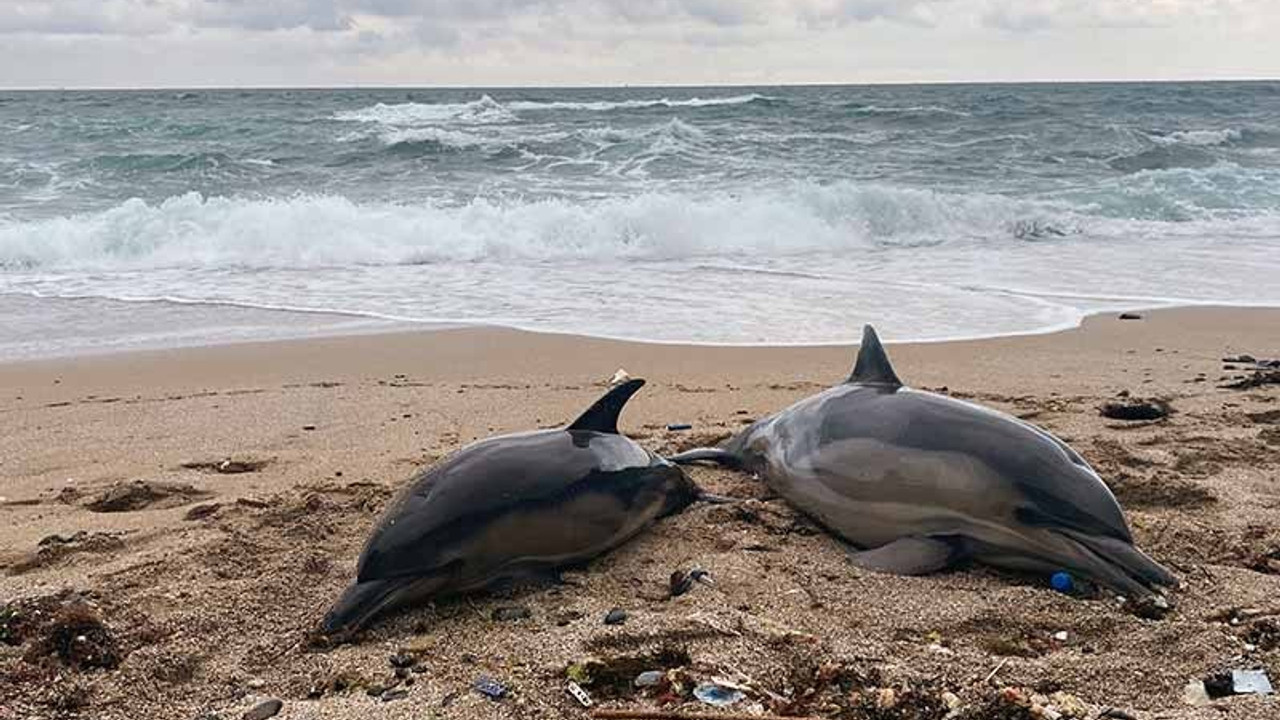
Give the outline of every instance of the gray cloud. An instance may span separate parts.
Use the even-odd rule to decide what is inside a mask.
[[[1280,54],[1270,37],[1280,24],[1280,0],[0,0],[0,87],[36,84],[121,84],[390,83],[507,84],[663,82],[764,82],[1024,78],[1031,77],[1107,78],[1121,72],[1157,77],[1202,73],[1243,75],[1280,74]],[[1134,33],[1098,33],[1098,28],[1138,28]],[[1150,35],[1149,44],[1140,45],[1138,35]]]

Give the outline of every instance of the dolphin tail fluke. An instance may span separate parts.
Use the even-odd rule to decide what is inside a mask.
[[[694,448],[666,458],[671,462],[678,464],[690,464],[700,462],[711,462],[730,467],[738,467],[740,462],[736,455],[719,448]]]
[[[343,639],[348,638],[366,626],[374,617],[387,608],[396,599],[397,591],[406,586],[406,581],[402,579],[374,580],[354,583],[348,587],[334,604],[320,624],[319,633],[324,636],[335,639]]]

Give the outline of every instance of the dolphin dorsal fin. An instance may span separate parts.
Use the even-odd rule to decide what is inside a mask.
[[[902,381],[898,378],[882,345],[873,327],[869,324],[864,326],[862,339],[854,368],[847,382],[860,384],[885,386],[897,388],[903,385]]]
[[[645,384],[644,379],[631,379],[612,388],[572,423],[568,426],[567,430],[591,431],[614,434],[618,434],[617,421],[621,411],[631,396]]]

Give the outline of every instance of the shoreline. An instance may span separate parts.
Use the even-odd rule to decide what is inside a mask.
[[[315,327],[288,330],[282,321],[275,330],[279,334],[217,340],[210,338],[184,343],[173,340],[134,346],[7,357],[0,355],[0,365],[83,360],[121,354],[153,352],[197,351],[232,345],[284,343],[371,335],[432,333],[444,330],[527,333],[537,335],[638,345],[693,349],[698,348],[744,349],[777,348],[802,349],[845,348],[856,346],[861,327],[851,327],[849,340],[787,343],[761,342],[708,342],[633,338],[619,335],[589,334],[573,331],[522,327],[518,325],[468,320],[420,320],[369,313],[262,305],[233,302],[200,301],[165,298],[126,299],[91,296],[55,297],[22,293],[8,293],[0,297],[54,303],[97,302],[112,305],[165,307],[196,312],[210,309],[268,316],[282,316],[317,320]],[[1102,308],[1078,312],[1075,319],[1024,330],[990,334],[962,334],[920,338],[897,338],[886,335],[886,342],[896,345],[931,345],[1050,335],[1079,329],[1092,318],[1125,313],[1146,313],[1191,310],[1259,310],[1280,309],[1280,305],[1266,303],[1180,302],[1165,303],[1119,302]],[[331,325],[320,324],[323,319],[330,319]]]
[[[749,422],[841,381],[854,363],[853,346],[676,346],[490,328],[392,332],[131,352],[0,364],[0,602],[65,603],[68,591],[86,598],[120,646],[118,668],[69,670],[54,658],[25,662],[32,645],[0,646],[0,719],[47,716],[60,706],[92,719],[236,717],[268,697],[283,699],[285,720],[353,720],[360,717],[540,718],[581,716],[563,689],[566,668],[588,661],[619,669],[627,682],[588,684],[602,707],[658,707],[654,696],[629,685],[633,667],[677,659],[693,682],[726,676],[790,698],[811,682],[818,697],[848,711],[823,717],[878,718],[815,669],[826,662],[869,698],[886,689],[930,719],[947,691],[976,713],[1009,690],[1068,707],[1064,692],[1093,716],[1114,706],[1141,718],[1263,718],[1275,713],[1275,699],[1241,696],[1192,707],[1181,701],[1185,684],[1219,671],[1258,667],[1280,675],[1280,526],[1274,520],[1280,504],[1280,385],[1238,390],[1220,387],[1244,369],[1221,362],[1228,356],[1280,357],[1280,308],[1191,307],[1142,311],[1140,321],[1100,313],[1067,331],[950,342],[886,344],[906,384],[985,404],[1034,422],[1071,444],[1099,471],[1123,505],[1138,545],[1181,577],[1174,613],[1160,620],[1134,617],[1106,598],[1078,600],[1050,591],[1041,580],[970,568],[920,577],[885,576],[853,569],[837,544],[749,477],[716,468],[691,468],[690,477],[710,492],[740,499],[736,506],[695,505],[570,575],[573,584],[489,592],[387,617],[355,644],[314,650],[301,641],[350,577],[363,540],[386,502],[414,472],[476,438],[562,424],[599,396],[618,367],[650,381],[622,415],[622,431],[659,454],[716,442]],[[1100,416],[1098,407],[1123,395],[1169,402],[1174,414],[1153,422],[1121,422]],[[696,566],[709,570],[716,583],[672,599],[664,594],[672,571]],[[387,658],[410,653],[425,671],[405,685]],[[506,684],[511,697],[495,702],[471,689],[482,674]],[[752,691],[734,710],[767,709],[769,694]],[[125,507],[101,512],[99,499],[125,488]],[[631,614],[622,626],[605,626],[601,619],[615,606]],[[242,472],[219,471],[223,460],[241,462]],[[685,699],[680,709],[709,710]]]

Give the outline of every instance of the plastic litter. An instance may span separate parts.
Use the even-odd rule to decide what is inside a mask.
[[[569,695],[573,697],[578,703],[584,707],[588,708],[593,705],[593,701],[588,692],[576,682],[569,680],[566,685],[566,689]]]
[[[703,703],[716,707],[725,707],[738,702],[744,698],[744,694],[738,690],[714,683],[703,683],[694,688],[694,696]]]
[[[666,674],[662,671],[655,670],[643,672],[636,676],[633,683],[636,687],[651,687],[659,685]]]
[[[671,423],[666,426],[667,431],[683,431],[692,429],[692,425],[687,423]]]
[[[504,685],[490,677],[482,676],[475,681],[474,686],[477,691],[493,700],[499,700],[506,696],[508,691]]]
[[[1050,579],[1051,587],[1061,593],[1069,594],[1073,592],[1075,584],[1073,578],[1069,573],[1060,571],[1053,574]]]
[[[1269,695],[1273,693],[1273,688],[1267,673],[1263,670],[1233,670],[1231,674],[1232,680],[1232,688],[1236,694],[1246,694]]]

